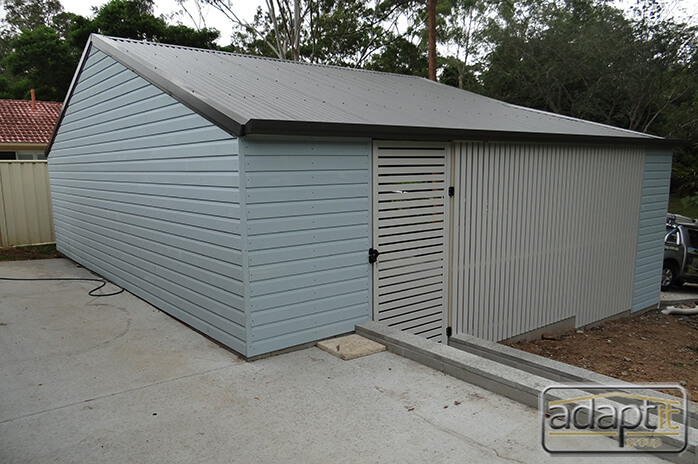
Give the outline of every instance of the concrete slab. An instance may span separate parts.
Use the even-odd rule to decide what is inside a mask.
[[[308,463],[402,462],[551,463],[587,462],[585,457],[547,455],[540,446],[538,411],[386,351],[347,363],[314,347],[248,363],[128,293],[98,300],[86,295],[91,285],[72,282],[13,283],[0,281],[0,324],[0,393],[0,463],[98,463],[102,462],[245,463],[303,462]],[[87,274],[63,259],[39,262],[0,263],[0,276],[78,276]],[[613,459],[614,463],[660,463],[659,458],[643,455]]]
[[[343,360],[349,360],[381,352],[386,351],[386,346],[356,334],[352,334],[344,336],[317,342],[317,347]]]
[[[681,286],[671,288],[667,291],[661,292],[660,297],[661,304],[663,307],[673,303],[688,302],[694,302],[698,301],[698,284],[692,284],[686,283]]]

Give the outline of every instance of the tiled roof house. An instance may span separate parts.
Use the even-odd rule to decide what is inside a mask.
[[[39,101],[33,100],[0,100],[0,160],[30,160],[45,159],[44,152],[51,138],[55,126],[60,114],[62,103]]]

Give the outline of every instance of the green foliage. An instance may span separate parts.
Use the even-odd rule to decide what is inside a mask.
[[[467,66],[463,61],[451,56],[449,56],[442,59],[442,63],[441,67],[442,71],[439,77],[439,82],[448,85],[462,89],[478,93],[482,93],[483,90],[478,79],[477,68],[473,66]]]
[[[493,46],[487,58],[486,70],[481,77],[485,91],[491,96],[519,104],[645,132],[649,131],[663,135],[675,135],[672,125],[667,122],[683,102],[695,96],[696,76],[690,64],[694,59],[697,45],[696,29],[668,20],[652,23],[630,20],[619,10],[602,1],[591,0],[539,1],[524,0],[502,8],[499,17],[490,24],[486,35]]]
[[[112,0],[95,11],[95,17],[91,20],[73,20],[74,26],[71,31],[71,37],[76,47],[83,48],[91,33],[141,40],[145,40],[203,48],[216,48],[215,41],[219,36],[219,32],[212,29],[205,29],[197,30],[181,25],[168,25],[164,19],[153,15],[153,0]]]
[[[373,55],[370,61],[365,67],[372,70],[402,74],[415,75],[423,77],[427,77],[428,71],[426,51],[403,37],[399,37],[387,44],[381,52]]]
[[[207,49],[217,49],[216,41],[220,34],[217,30],[205,28],[198,30],[182,25],[172,25],[166,27],[162,36],[159,41],[165,43]]]
[[[676,195],[670,195],[668,208],[668,212],[682,215],[693,218],[698,218],[698,204],[692,203],[692,201],[683,201],[687,199]]]
[[[375,53],[393,40],[395,36],[386,29],[386,24],[395,19],[403,7],[404,0],[390,0],[379,2],[368,0],[349,0],[342,2],[331,0],[299,0],[292,2],[269,0],[268,4],[274,7],[273,11],[268,7],[264,10],[259,8],[253,20],[248,23],[237,17],[230,2],[226,0],[204,0],[228,16],[236,28],[230,49],[241,53],[344,66],[361,66],[366,64]],[[294,7],[298,4],[298,12]]]
[[[698,194],[688,197],[682,199],[682,206],[687,209],[691,209],[691,208],[695,209],[698,208]]]
[[[105,35],[142,40],[156,41],[163,36],[166,25],[164,20],[153,15],[153,0],[113,0],[98,9],[93,20],[87,26],[94,32]]]
[[[14,51],[5,57],[3,64],[8,74],[14,77],[12,81],[5,79],[5,94],[14,98],[28,98],[31,87],[35,89],[38,96],[44,100],[61,101],[64,97],[76,66],[79,58],[78,53],[72,48],[58,35],[54,29],[47,26],[40,26],[30,30],[25,30],[11,41],[11,46]]]
[[[92,19],[64,12],[59,0],[6,0],[7,15],[5,27],[0,36],[0,98],[28,98],[31,89],[35,89],[39,99],[62,101],[69,86],[83,49],[92,32],[140,40],[144,39],[199,48],[216,48],[215,42],[219,35],[218,31],[211,29],[196,30],[182,25],[168,25],[163,19],[153,16],[153,0],[112,0],[96,10]]]
[[[63,12],[63,8],[59,0],[3,0],[3,6],[5,10],[5,20],[8,25],[11,32],[15,34],[23,30],[32,30],[42,26],[55,26],[55,21],[59,15]],[[60,17],[57,21],[60,22]]]

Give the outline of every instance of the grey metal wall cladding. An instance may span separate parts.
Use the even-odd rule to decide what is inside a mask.
[[[666,231],[665,227],[670,183],[672,156],[671,151],[648,151],[645,156],[642,184],[642,193],[639,217],[639,231],[635,265],[633,292],[632,310],[637,311],[658,304],[660,296],[660,281],[663,258],[663,238]]]
[[[371,144],[370,140],[344,141],[240,140],[245,182],[246,227],[249,267],[249,326],[248,355],[256,355],[354,330],[355,323],[370,319],[368,251],[370,232],[370,174]]]
[[[233,138],[99,51],[94,51],[87,60],[70,101],[50,154],[49,165],[57,243],[60,251],[176,317],[238,351],[245,354],[246,340],[237,140]]]
[[[454,330],[495,341],[504,339],[575,316],[577,327],[631,309],[637,230],[643,174],[644,150],[628,148],[481,143],[463,143],[454,170],[457,198],[454,203],[452,277],[452,305]]]

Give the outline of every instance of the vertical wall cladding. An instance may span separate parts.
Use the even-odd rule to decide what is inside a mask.
[[[452,282],[452,308],[455,330],[495,341],[514,336],[575,316],[577,327],[631,309],[633,279],[644,153],[641,149],[494,143],[463,143],[454,168],[457,200],[454,204]]]
[[[244,354],[246,345],[239,200],[238,141],[176,101],[100,51],[93,50],[80,75],[49,157],[49,166],[58,250],[201,331]]]
[[[246,139],[240,142],[244,163],[247,239],[249,267],[249,304],[250,318],[248,354],[252,356],[354,330],[354,324],[370,319],[370,267],[367,257],[371,234],[369,226],[371,141],[309,141]]]
[[[672,156],[671,151],[649,151],[645,156],[642,185],[642,193],[638,224],[639,231],[635,265],[632,310],[635,311],[644,309],[659,303],[660,293],[660,282],[664,248],[663,238],[666,232],[666,218],[670,183]]]

